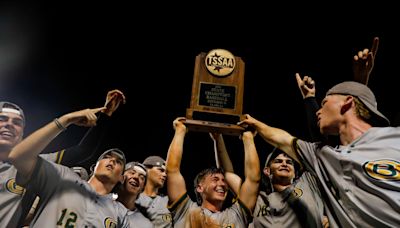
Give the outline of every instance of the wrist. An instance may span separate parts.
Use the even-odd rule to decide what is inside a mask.
[[[67,130],[66,126],[61,123],[60,119],[56,118],[53,120],[53,121],[57,127],[60,131],[64,131]]]

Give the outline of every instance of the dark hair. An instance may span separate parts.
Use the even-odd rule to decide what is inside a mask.
[[[300,176],[302,173],[301,167],[299,163],[291,157],[284,152],[276,148],[274,148],[274,150],[268,155],[264,168],[267,167],[269,167],[271,163],[275,158],[281,154],[282,154],[287,157],[292,159],[293,161],[294,171],[295,175],[294,180],[297,180]],[[269,177],[264,174],[263,173],[261,180],[261,185],[262,187],[266,192],[268,194],[272,192],[271,185],[272,184],[270,179],[269,178]]]
[[[224,175],[224,170],[221,168],[212,167],[203,170],[197,174],[194,180],[194,189],[196,197],[197,202],[199,206],[202,204],[202,200],[201,196],[199,192],[197,192],[197,187],[204,179],[207,176],[215,174],[220,174]]]
[[[144,182],[144,186],[146,185],[147,181],[147,175],[148,175],[146,166],[141,163],[137,161],[131,161],[133,162],[128,162],[125,167],[123,174],[129,169],[131,169],[135,167],[133,166],[137,166],[143,169],[146,173],[145,179]]]

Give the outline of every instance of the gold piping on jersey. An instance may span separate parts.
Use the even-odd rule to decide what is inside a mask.
[[[65,149],[62,150],[58,152],[57,153],[56,163],[59,164],[61,164],[62,159],[65,151]]]

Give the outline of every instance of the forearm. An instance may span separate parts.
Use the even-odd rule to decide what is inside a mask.
[[[184,139],[185,135],[185,131],[183,130],[177,129],[179,130],[176,130],[172,141],[169,147],[168,152],[166,164],[166,169],[168,174],[169,173],[180,172],[180,167],[182,158],[183,150]]]
[[[312,141],[316,142],[318,141],[322,141],[323,137],[319,130],[317,117],[315,113],[319,110],[319,106],[317,102],[315,97],[310,97],[305,99],[304,98],[304,103],[306,114],[307,121],[308,125],[308,128]]]
[[[226,148],[225,142],[222,135],[218,134],[219,135],[214,138],[214,148],[216,156],[216,163],[218,168],[223,168],[224,172],[225,179],[230,188],[236,196],[239,195],[240,188],[242,180],[241,180],[240,176],[236,175],[234,172],[233,166]]]
[[[300,160],[297,153],[294,149],[292,143],[295,138],[287,132],[281,129],[269,126],[261,122],[257,122],[255,126],[256,129],[263,139],[273,146],[276,147],[281,150],[300,163]]]
[[[257,122],[256,126],[255,127],[257,131],[263,139],[273,146],[278,148],[285,151],[289,149],[287,148],[291,148],[291,143],[294,137],[287,132],[281,129],[273,127],[270,126],[261,122]]]
[[[167,157],[166,166],[166,170],[168,174],[167,189],[170,202],[174,202],[186,192],[186,188],[184,179],[180,171],[180,167],[182,158],[183,150],[183,146],[185,134],[186,133],[184,129],[177,129],[174,136],[169,148]]]
[[[39,155],[58,134],[63,130],[53,121],[48,124],[33,133],[18,144],[9,154],[9,158],[12,163],[17,169],[20,174],[25,177],[29,177],[35,166]]]
[[[223,168],[225,172],[230,172],[234,173],[234,169],[233,168],[232,163],[228,154],[223,137],[221,135],[218,140],[215,141],[215,148],[217,156],[217,167],[220,168],[222,167]]]
[[[242,202],[246,205],[248,209],[253,210],[256,202],[258,193],[259,185],[261,177],[260,164],[258,154],[255,145],[253,135],[247,134],[249,135],[244,134],[242,139],[244,147],[245,155],[244,162],[245,180],[240,190],[240,198]]]
[[[245,137],[243,137],[243,141],[245,154],[245,162],[244,166],[245,170],[245,176],[246,180],[250,180],[251,182],[258,183],[260,180],[260,166],[259,159],[255,144],[253,138]]]

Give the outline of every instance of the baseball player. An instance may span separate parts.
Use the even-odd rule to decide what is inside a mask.
[[[136,206],[136,202],[140,194],[143,190],[147,179],[147,174],[146,167],[142,164],[138,162],[130,162],[126,164],[124,174],[124,182],[117,187],[117,192],[118,196],[117,200],[121,203],[128,209],[128,213],[127,218],[130,224],[130,228],[150,228],[154,227],[153,223],[147,218],[138,210]]]
[[[8,162],[8,156],[13,147],[21,141],[23,136],[23,131],[25,124],[25,119],[23,111],[20,107],[10,102],[0,102],[0,227],[12,227],[17,224],[22,212],[20,207],[21,199],[24,192],[24,189],[16,184],[15,180],[17,173],[17,171],[13,165]]]
[[[144,191],[140,195],[136,202],[137,206],[143,211],[144,210],[144,214],[151,220],[155,227],[162,228],[167,228],[172,227],[172,218],[170,212],[167,207],[168,203],[168,196],[162,194],[160,191],[164,186],[167,176],[165,164],[165,160],[159,156],[149,156],[143,161],[143,165],[147,168],[147,179]]]
[[[40,200],[40,198],[39,197],[35,197],[35,199],[32,205],[28,214],[25,219],[24,224],[25,224],[23,227],[27,228],[32,220],[36,211],[36,209]],[[74,166],[76,167],[71,167],[71,170],[79,176],[82,180],[87,181],[88,181],[89,177],[89,175],[87,171],[84,167]],[[24,197],[23,201],[25,199]]]
[[[181,117],[174,120],[173,125],[175,130],[175,134],[169,148],[166,167],[168,175],[167,188],[170,202],[169,208],[173,216],[174,227],[235,227],[242,228],[247,227],[251,219],[251,214],[254,208],[256,202],[260,177],[259,161],[253,139],[254,135],[249,131],[243,133],[242,137],[245,153],[245,174],[246,178],[239,190],[240,194],[236,202],[224,210],[222,207],[227,195],[228,187],[225,181],[224,173],[221,169],[213,168],[206,169],[200,172],[195,179],[195,191],[197,198],[197,203],[191,200],[188,196],[184,179],[180,171],[180,166],[183,150],[183,144],[187,129],[183,122],[184,118]]]
[[[324,221],[324,205],[318,187],[316,178],[308,172],[301,172],[299,164],[283,152],[276,149],[268,155],[263,172],[263,184],[259,194],[253,215],[255,217],[249,227],[321,227],[328,222],[326,217]],[[227,182],[235,194],[237,195],[240,188],[241,178],[234,173],[232,164],[225,146],[224,140],[221,134],[215,133],[210,135],[214,141],[214,145],[217,161],[217,167],[221,166],[225,170]]]
[[[324,134],[339,136],[341,145],[334,147],[317,143],[312,143],[297,139],[284,130],[271,127],[257,120],[249,115],[240,123],[254,127],[266,141],[277,147],[299,161],[311,172],[315,173],[322,185],[321,190],[337,222],[343,227],[397,227],[400,223],[400,146],[399,142],[400,128],[388,127],[389,121],[377,108],[377,104],[374,94],[366,85],[351,81],[346,81],[336,85],[328,91],[317,114],[320,131]]]
[[[319,128],[317,124],[318,121],[315,114],[319,110],[319,105],[315,97],[316,93],[315,81],[309,76],[300,77],[300,74],[296,73],[296,80],[303,99],[306,112],[308,126],[311,138],[313,142],[323,141],[329,144],[334,145],[338,144],[338,138],[330,136],[329,138],[325,136],[321,135]],[[371,50],[366,48],[361,51],[358,51],[356,55],[353,58],[353,75],[354,81],[367,85],[370,77],[370,75],[373,69],[379,43],[379,37],[374,37],[372,46]]]
[[[31,210],[31,206],[35,200],[36,196],[34,195],[25,194],[24,188],[15,184],[16,170],[8,161],[8,154],[11,150],[23,137],[23,131],[25,124],[25,118],[23,110],[17,105],[10,102],[0,102],[0,130],[2,134],[0,141],[0,171],[1,178],[0,185],[0,227],[15,227],[30,223],[29,217],[24,219]],[[77,146],[65,149],[54,153],[44,154],[40,155],[45,159],[68,166],[76,165],[80,162],[89,160],[97,153],[97,149],[104,135],[105,131],[110,123],[110,117],[118,107],[121,102],[125,102],[125,97],[121,91],[117,90],[112,90],[107,93],[105,105],[106,108],[99,113],[99,120],[96,126],[90,128],[81,141]]]
[[[104,109],[104,107],[93,109],[86,109],[66,114],[48,124],[30,135],[13,148],[9,155],[9,159],[13,165],[18,169],[18,175],[17,182],[23,186],[27,186],[27,190],[36,193],[40,198],[40,203],[36,214],[31,224],[31,227],[53,227],[57,226],[70,227],[128,227],[128,223],[126,220],[127,209],[112,199],[111,191],[117,183],[122,182],[125,163],[125,154],[120,150],[115,148],[108,150],[101,154],[94,168],[94,172],[87,183],[84,181],[69,168],[48,161],[39,156],[40,152],[60,133],[66,129],[69,125],[74,124],[80,126],[91,126],[95,125],[97,118],[96,113]]]

